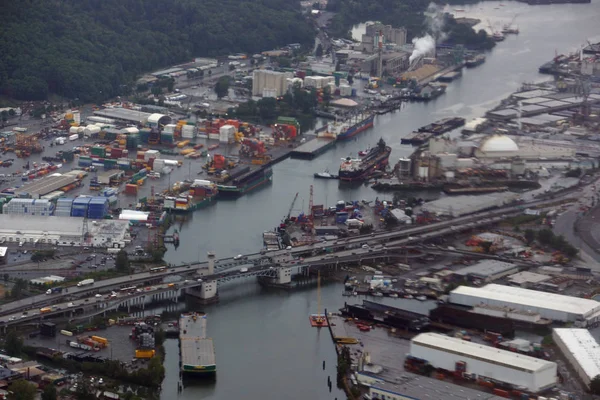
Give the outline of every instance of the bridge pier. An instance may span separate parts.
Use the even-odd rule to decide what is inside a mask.
[[[213,275],[214,273],[215,263],[216,257],[214,253],[210,252],[207,253],[208,265],[208,275]],[[199,269],[198,271],[202,276],[202,273]]]
[[[218,301],[217,282],[215,279],[210,281],[204,281],[200,286],[193,288],[189,288],[185,289],[185,293],[198,299],[203,303],[207,304],[216,302]]]

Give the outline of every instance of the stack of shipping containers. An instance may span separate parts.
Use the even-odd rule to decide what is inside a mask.
[[[104,197],[93,197],[90,201],[88,206],[87,217],[91,219],[103,219],[108,214],[109,206],[108,202],[108,198]]]
[[[14,198],[8,203],[3,205],[3,214],[23,215],[48,216],[52,215],[54,208],[53,204],[48,199],[26,199]]]
[[[74,199],[72,198],[59,198],[56,204],[56,208],[54,214],[55,216],[64,217],[69,217],[71,216],[71,212]]]
[[[90,201],[91,201],[91,197],[78,197],[76,198],[75,198],[72,205],[72,209],[71,216],[74,217],[87,217],[87,213]]]

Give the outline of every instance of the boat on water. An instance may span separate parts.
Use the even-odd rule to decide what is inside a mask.
[[[271,166],[262,166],[255,169],[251,169],[247,172],[221,183],[217,183],[218,197],[223,198],[233,198],[241,196],[261,186],[271,182],[273,173]]]
[[[502,30],[502,33],[505,34],[519,34],[519,31],[518,27],[512,27],[509,25],[505,25]]]
[[[322,172],[314,173],[314,177],[320,179],[338,179],[338,176],[330,173],[328,169],[326,169],[326,170]]]
[[[415,298],[420,301],[426,301],[427,299],[427,297],[422,295],[418,296]]]
[[[397,298],[400,296],[396,293],[392,293],[388,296],[393,298]]]
[[[413,299],[414,297],[412,295],[408,294],[403,297],[406,299]]]
[[[207,337],[206,332],[206,315],[202,313],[197,313],[193,312],[180,315],[179,323],[180,367],[181,373],[186,376],[205,377],[213,377],[216,373],[216,363],[213,340]]]
[[[367,155],[370,151],[371,149],[370,147],[365,150],[362,150],[358,152],[358,155],[362,157]]]
[[[505,35],[501,32],[494,32],[492,35],[492,39],[497,42],[505,40]]]
[[[383,297],[383,293],[379,292],[375,292],[374,294],[373,292],[373,296],[378,297]]]
[[[189,190],[186,190],[180,193],[176,196],[165,196],[163,200],[163,210],[179,213],[185,213],[194,211],[209,205],[216,199],[218,192],[217,185],[209,181],[197,179],[190,185]]]
[[[364,157],[359,159],[353,159],[349,157],[342,160],[338,175],[340,180],[347,181],[358,181],[365,180],[373,172],[378,169],[383,169],[388,165],[389,157],[391,153],[391,148],[387,146],[384,140],[380,139],[376,147],[370,150],[368,154]]]
[[[325,136],[334,137],[338,140],[346,140],[367,129],[373,127],[373,125],[375,114],[371,113],[359,113],[343,120],[339,120],[332,123],[328,124]]]
[[[484,63],[486,59],[485,55],[481,54],[472,57],[468,57],[465,62],[465,66],[468,68],[473,68],[480,65]]]

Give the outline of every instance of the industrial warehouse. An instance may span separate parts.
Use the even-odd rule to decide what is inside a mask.
[[[554,342],[575,371],[584,384],[589,388],[591,382],[596,376],[600,375],[600,346],[587,329],[559,328],[555,328],[552,335]]]
[[[20,215],[0,214],[0,243],[9,243],[50,244],[64,246],[79,246],[112,247],[123,248],[130,239],[128,231],[129,221],[113,220],[90,220],[78,218],[49,216],[38,216],[28,215],[26,219]]]
[[[557,363],[548,361],[462,340],[435,333],[422,333],[412,339],[410,346],[410,357],[428,362],[431,366],[449,371],[455,371],[485,380],[490,379],[495,381],[508,383],[516,388],[522,388],[534,393],[538,393],[554,386],[557,381]]]
[[[577,322],[584,326],[598,321],[600,317],[600,302],[593,300],[562,295],[496,284],[489,284],[480,288],[461,286],[451,292],[449,301],[455,304],[472,307],[483,305],[495,307],[507,307],[521,311],[538,314],[542,318],[552,321],[565,322]]]

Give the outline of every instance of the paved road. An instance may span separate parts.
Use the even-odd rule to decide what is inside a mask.
[[[266,263],[285,262],[290,256],[296,258],[321,253],[325,253],[327,248],[331,248],[335,251],[349,251],[351,256],[352,248],[358,249],[367,244],[381,244],[388,243],[398,245],[417,241],[421,242],[426,239],[475,226],[497,222],[509,215],[520,213],[525,205],[529,207],[536,205],[546,205],[568,197],[573,194],[566,194],[556,199],[543,200],[515,205],[462,217],[451,220],[405,229],[324,242],[282,250],[273,251],[265,254],[257,253],[246,255],[241,259],[227,258],[219,260],[215,267],[216,271],[225,271],[249,263],[260,263],[267,256],[271,260]],[[90,292],[96,292],[101,289],[117,288],[143,282],[158,281],[167,275],[178,274],[190,274],[195,272],[200,268],[206,268],[208,263],[195,263],[176,267],[171,267],[166,271],[158,273],[145,272],[96,282],[92,287],[70,287],[66,293],[52,295],[59,301],[66,295],[72,296],[83,295]],[[46,295],[39,295],[3,305],[0,315],[7,315],[24,309],[37,307],[49,301]]]

